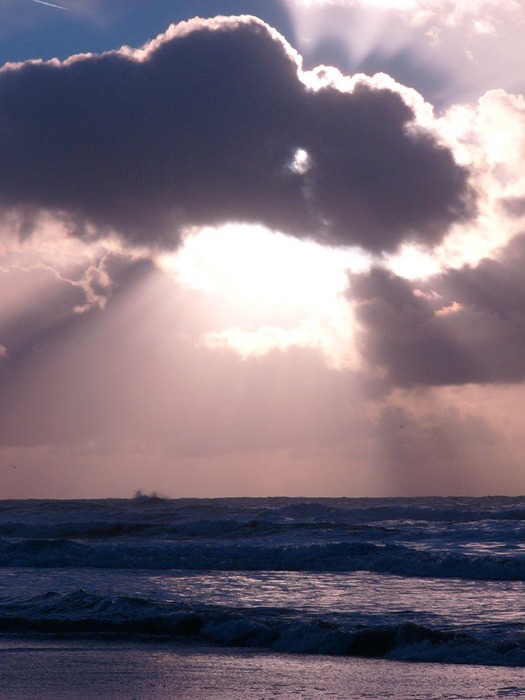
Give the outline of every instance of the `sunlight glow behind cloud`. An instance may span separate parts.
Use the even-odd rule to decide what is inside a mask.
[[[248,305],[267,304],[302,304],[310,306],[322,305],[346,288],[345,270],[349,268],[357,270],[364,267],[366,256],[347,249],[326,247],[311,241],[302,241],[278,232],[272,232],[262,226],[242,224],[230,224],[219,228],[208,227],[187,235],[180,251],[173,254],[163,254],[158,258],[162,267],[171,267],[180,282],[197,289],[242,297]]]
[[[180,284],[211,295],[231,311],[237,309],[238,325],[203,335],[203,343],[210,347],[232,347],[245,357],[294,346],[319,348],[332,365],[349,364],[352,328],[350,307],[343,295],[348,285],[347,270],[362,271],[369,265],[368,257],[357,250],[327,247],[310,241],[303,241],[253,225],[230,224],[219,228],[205,228],[187,235],[181,249],[176,253],[159,255],[157,261],[160,268],[172,274]]]

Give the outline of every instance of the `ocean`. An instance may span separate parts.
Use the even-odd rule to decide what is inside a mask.
[[[394,498],[388,499],[304,498],[167,499],[141,493],[130,499],[0,501],[0,698],[222,698],[484,698],[525,697],[525,498]]]

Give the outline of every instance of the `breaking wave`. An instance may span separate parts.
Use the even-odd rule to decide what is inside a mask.
[[[124,596],[104,597],[80,590],[67,594],[51,592],[29,598],[0,602],[0,633],[45,634],[85,638],[180,642],[231,647],[257,648],[289,653],[343,655],[409,661],[525,666],[525,636],[494,643],[461,631],[433,628],[407,621],[391,624],[362,624],[345,615],[327,617],[303,614],[289,609],[232,608],[217,606],[192,607],[179,604],[154,602],[146,599]]]

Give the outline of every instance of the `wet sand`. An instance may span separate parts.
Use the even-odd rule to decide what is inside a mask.
[[[323,698],[351,700],[392,698],[401,700],[443,698],[466,699],[525,697],[525,669],[503,668],[463,665],[420,664],[352,658],[279,654],[226,649],[178,648],[157,645],[90,642],[4,641],[0,645],[0,698],[14,700],[94,700],[111,699],[142,700],[176,698],[196,700],[255,700]]]

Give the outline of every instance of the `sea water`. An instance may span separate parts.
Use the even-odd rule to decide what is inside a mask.
[[[150,671],[140,677],[151,684],[134,697],[199,697],[195,683],[184,696],[182,669],[206,667],[216,680],[201,697],[525,697],[525,498],[300,499],[296,498],[168,499],[139,495],[131,499],[64,501],[0,501],[0,696],[9,697],[50,697],[99,697],[95,685],[61,691],[58,686],[44,691],[45,674],[55,653],[62,669],[66,656],[78,677],[87,678],[84,661],[101,683],[120,663],[128,669],[128,681],[146,664],[173,670],[163,696]],[[33,682],[21,692],[21,668],[31,660]],[[233,686],[245,673],[256,690]],[[260,674],[245,671],[254,665]],[[142,664],[128,662],[137,655]],[[131,687],[139,688],[138,676]]]

